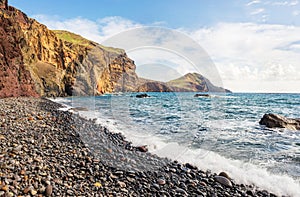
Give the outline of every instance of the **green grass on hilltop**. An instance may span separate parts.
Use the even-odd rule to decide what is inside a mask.
[[[90,41],[86,39],[81,36],[67,31],[59,30],[54,30],[54,32],[58,38],[64,41],[71,42],[69,43],[77,44],[85,46],[88,46],[92,44],[93,42]]]
[[[62,40],[67,42],[84,46],[89,46],[98,44],[97,45],[99,46],[103,49],[109,52],[120,54],[124,53],[125,51],[122,49],[115,48],[111,47],[104,46],[96,43],[87,39],[86,39],[81,36],[67,31],[61,30],[54,30],[54,32],[58,38]]]

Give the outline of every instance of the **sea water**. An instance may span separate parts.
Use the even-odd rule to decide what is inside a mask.
[[[285,129],[270,129],[260,125],[259,121],[265,113],[274,113],[293,118],[300,118],[300,94],[264,94],[242,93],[212,93],[207,97],[194,97],[195,93],[170,93],[146,93],[151,97],[145,98],[136,98],[137,93],[108,94],[104,96],[59,98],[54,100],[69,107],[84,107],[89,110],[80,112],[82,116],[89,118],[96,118],[98,123],[106,127],[112,132],[120,132],[136,145],[147,145],[151,152],[158,155],[183,162],[189,162],[205,170],[209,169],[215,172],[225,171],[239,183],[253,184],[280,195],[300,196],[300,131],[292,131]]]

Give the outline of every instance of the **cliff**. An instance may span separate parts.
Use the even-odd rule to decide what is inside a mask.
[[[7,1],[1,1],[0,4],[0,67],[0,97],[23,96],[38,96],[38,95],[35,89],[34,82],[31,77],[30,73],[25,67],[24,61],[20,45],[20,38],[23,34],[19,30],[20,26],[11,19],[12,12],[8,9],[7,5]]]
[[[200,74],[198,73],[189,73],[177,79],[169,81],[169,82],[166,83],[171,87],[172,87],[172,90],[176,92],[230,92],[230,91],[221,87],[218,87],[214,85],[206,78]]]
[[[7,1],[1,1],[0,8],[0,20],[1,42],[0,54],[1,58],[0,63],[1,67],[0,74],[0,97],[15,96],[59,96],[82,95],[94,95],[116,91],[132,91],[136,86],[138,77],[135,73],[135,66],[133,61],[128,58],[124,50],[107,47],[85,39],[78,35],[65,31],[50,31],[47,27],[28,17],[23,13],[15,8],[11,7],[7,7]]]
[[[6,0],[0,0],[0,79],[0,98],[15,96],[44,96],[48,97],[55,96],[81,96],[96,95],[114,92],[166,92],[175,91],[204,92],[208,91],[223,92],[227,90],[217,87],[212,84],[205,78],[199,74],[188,74],[178,79],[166,83],[144,79],[139,79],[135,72],[136,67],[133,61],[128,58],[124,50],[104,46],[88,40],[78,35],[65,31],[51,31],[44,25],[39,23],[14,7],[9,7]]]
[[[156,81],[145,79],[139,79],[139,85],[137,89],[137,91],[142,92],[230,92],[229,90],[219,87],[213,85],[208,79],[201,75],[197,73],[189,73],[177,79],[175,79],[165,83],[163,82]]]

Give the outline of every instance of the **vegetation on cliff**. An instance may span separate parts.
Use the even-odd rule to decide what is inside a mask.
[[[165,83],[161,82],[143,79],[139,79],[135,71],[136,67],[133,61],[128,58],[124,50],[105,46],[86,39],[79,35],[66,31],[56,30],[54,31],[50,30],[44,25],[31,18],[16,8],[7,6],[7,0],[0,0],[0,30],[1,34],[0,53],[0,97],[21,96],[44,96],[48,97],[55,96],[69,96],[73,95],[80,96],[95,95],[114,92],[132,92],[141,91],[145,92],[152,91],[158,92],[179,91],[223,91],[224,89],[213,86],[211,83],[200,75],[193,74],[187,75],[182,78]]]
[[[46,26],[39,23],[35,20],[27,17],[24,13],[12,7],[0,6],[0,15],[1,47],[0,51],[2,56],[0,64],[1,66],[0,79],[1,83],[0,92],[0,97],[15,96],[59,96],[82,95],[95,95],[114,91],[116,89],[124,91],[132,91],[136,84],[137,78],[133,61],[128,58],[124,50],[106,47],[86,39],[78,35],[65,31],[51,31]],[[20,76],[15,74],[20,72]],[[17,90],[13,93],[11,90]]]

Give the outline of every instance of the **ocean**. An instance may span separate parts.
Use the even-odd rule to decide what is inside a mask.
[[[293,118],[300,118],[300,94],[221,93],[210,93],[210,97],[194,97],[195,93],[179,93],[171,92],[167,93],[146,93],[151,97],[145,98],[136,98],[137,93],[122,93],[91,97],[80,97],[58,98],[53,101],[63,104],[68,108],[73,107],[83,107],[89,110],[77,112],[84,117],[97,120],[96,122],[106,127],[112,132],[121,133],[136,146],[147,145],[149,151],[160,156],[183,162],[189,162],[204,170],[210,170],[217,173],[223,171],[227,172],[237,183],[254,184],[262,188],[280,195],[300,196],[300,131],[292,131],[285,129],[272,129],[266,128],[258,123],[265,113],[274,113]]]

